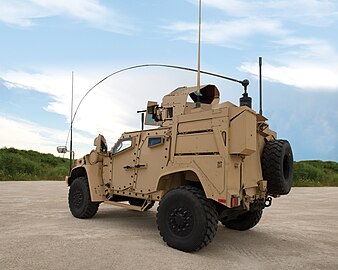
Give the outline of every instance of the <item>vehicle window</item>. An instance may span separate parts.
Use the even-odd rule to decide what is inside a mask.
[[[157,145],[165,143],[164,142],[163,137],[152,137],[148,138],[148,147],[152,147]]]
[[[112,153],[115,154],[123,151],[131,147],[132,145],[132,138],[123,138],[125,139],[120,139],[115,145],[113,148]]]

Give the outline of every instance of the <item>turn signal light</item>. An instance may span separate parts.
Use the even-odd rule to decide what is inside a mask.
[[[240,197],[236,195],[232,195],[231,198],[231,207],[236,207],[240,205]]]

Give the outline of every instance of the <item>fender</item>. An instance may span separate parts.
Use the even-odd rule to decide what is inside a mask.
[[[180,173],[191,172],[195,174],[197,179],[201,184],[204,190],[206,197],[217,201],[217,194],[220,194],[219,193],[216,188],[208,178],[198,167],[193,161],[192,163],[175,165],[169,167],[159,176],[156,187],[157,191],[161,190],[163,185],[165,186],[169,184],[170,188],[170,189],[176,187],[177,185],[175,181],[171,181],[167,178],[169,178],[175,174]],[[187,180],[185,179],[181,179],[182,182],[182,180]],[[182,184],[184,183],[179,183]]]
[[[75,178],[82,176],[86,177],[88,180],[89,188],[92,203],[93,202],[100,202],[104,201],[105,198],[104,187],[102,176],[102,165],[101,167],[99,163],[98,164],[86,166],[88,165],[85,165],[79,166],[72,169],[70,176],[68,179],[68,186],[70,186],[72,182],[73,182]]]

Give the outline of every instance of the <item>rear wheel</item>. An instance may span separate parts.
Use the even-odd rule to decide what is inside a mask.
[[[267,182],[267,187],[269,194],[274,195],[285,195],[289,193],[291,189],[293,180],[293,156],[292,152],[291,147],[288,141],[284,140],[267,141],[263,149],[262,160],[262,167],[263,177]]]
[[[93,217],[97,211],[99,206],[99,202],[92,202],[90,196],[88,181],[86,177],[78,177],[72,182],[69,190],[68,199],[69,207],[72,214],[75,217],[84,219]]]
[[[237,218],[231,220],[223,219],[220,220],[222,224],[226,227],[230,229],[242,231],[248,230],[252,228],[259,223],[260,220],[262,216],[262,210],[256,210],[254,211],[249,211],[239,215]]]
[[[217,229],[217,214],[216,209],[213,203],[205,197],[203,191],[195,187],[187,186],[182,186],[167,192],[160,202],[157,215],[157,220],[158,228],[163,239],[169,246],[186,252],[196,251],[209,244],[215,236]]]

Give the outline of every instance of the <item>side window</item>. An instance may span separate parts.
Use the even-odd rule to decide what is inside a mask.
[[[114,146],[112,150],[112,154],[116,154],[121,152],[131,147],[132,147],[132,138],[126,138],[118,140],[116,144]]]
[[[148,147],[152,147],[163,144],[164,142],[164,138],[162,137],[149,137],[148,140]]]
[[[171,107],[169,108],[167,108],[167,118],[173,118],[173,108]]]

